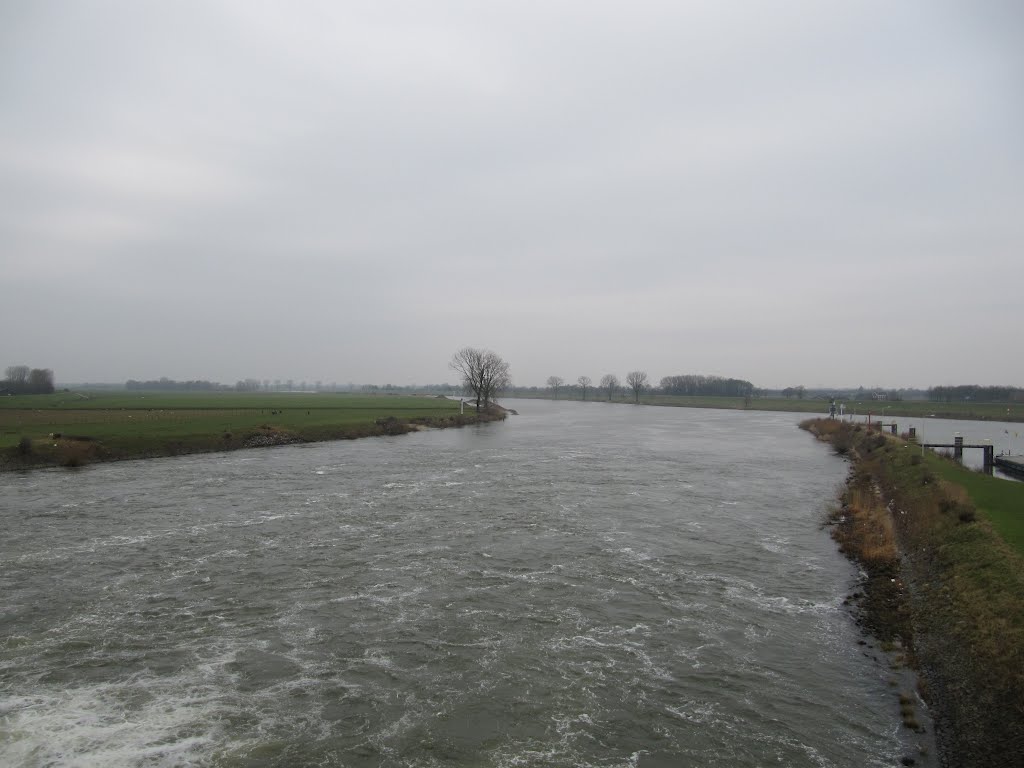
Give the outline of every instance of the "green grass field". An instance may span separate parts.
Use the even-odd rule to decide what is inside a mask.
[[[926,457],[929,466],[943,479],[963,487],[977,508],[991,523],[993,527],[1020,555],[1024,557],[1024,483],[1010,481],[1003,478],[985,475],[968,469],[948,459],[933,454]]]
[[[10,458],[24,437],[32,441],[32,452],[41,463],[61,463],[58,454],[68,451],[71,440],[80,451],[85,444],[93,448],[91,459],[162,455],[244,447],[260,436],[267,442],[324,440],[394,432],[393,424],[384,429],[378,422],[390,419],[404,425],[413,422],[435,423],[458,416],[458,402],[429,396],[372,396],[326,393],[165,393],[143,392],[79,392],[0,398],[0,450]]]

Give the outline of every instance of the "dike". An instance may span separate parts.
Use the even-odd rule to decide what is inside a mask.
[[[832,533],[842,552],[857,563],[865,575],[859,589],[850,599],[858,622],[879,640],[901,646],[919,677],[918,689],[933,718],[940,765],[960,768],[1024,765],[1024,559],[993,528],[962,487],[943,480],[936,470],[937,462],[948,461],[936,455],[922,456],[920,449],[904,440],[844,422],[816,418],[800,425],[851,461],[850,474],[832,518]],[[911,699],[901,693],[900,701],[904,727],[919,730]]]

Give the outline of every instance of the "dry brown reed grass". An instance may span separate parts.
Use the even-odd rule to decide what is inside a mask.
[[[849,518],[849,525],[841,529],[838,537],[845,553],[868,565],[889,565],[895,563],[898,557],[898,551],[892,517],[888,508],[874,487],[860,483],[848,486],[844,495],[843,513]]]
[[[66,440],[61,440],[57,445],[56,451],[57,455],[57,459],[60,466],[71,468],[82,466],[91,462],[94,457],[94,452],[92,447],[89,443],[85,442]]]

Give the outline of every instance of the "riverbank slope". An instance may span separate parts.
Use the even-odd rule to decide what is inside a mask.
[[[1024,750],[1024,557],[1013,541],[1002,535],[1006,513],[1024,514],[1024,485],[978,475],[978,486],[1002,482],[998,490],[987,495],[956,482],[962,469],[905,441],[857,426],[818,418],[800,425],[852,460],[849,478],[833,520],[835,537],[842,551],[861,565],[866,577],[856,601],[865,628],[880,639],[898,641],[906,648],[921,677],[920,692],[932,712],[943,765],[954,766],[1018,765]],[[909,712],[903,722],[909,727],[917,727]]]

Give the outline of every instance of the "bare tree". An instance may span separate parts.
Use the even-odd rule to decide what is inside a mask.
[[[638,402],[640,393],[646,388],[648,377],[647,373],[642,371],[632,371],[627,374],[626,379],[627,385],[633,390],[636,404]]]
[[[53,371],[49,369],[33,369],[29,372],[27,384],[29,392],[37,394],[50,394],[54,392],[54,380]]]
[[[501,390],[509,385],[511,381],[508,364],[494,352],[467,347],[458,351],[449,363],[450,368],[460,374],[465,391],[475,397],[477,414],[483,408],[487,408],[492,400]]]
[[[600,381],[599,386],[602,389],[606,390],[608,400],[610,401],[619,388],[620,387],[620,383],[617,377],[613,374],[605,374]]]
[[[585,402],[586,398],[587,389],[592,386],[592,382],[590,377],[584,375],[579,377],[577,381],[582,390],[582,398]]]
[[[558,376],[550,376],[547,380],[547,386],[553,390],[554,399],[557,399],[559,388],[565,384],[564,380]]]
[[[27,366],[21,365],[7,367],[5,373],[7,378],[0,383],[6,391],[17,394],[48,394],[54,392],[53,373],[51,369],[31,369]]]
[[[20,390],[24,388],[27,384],[30,371],[29,367],[24,365],[17,365],[7,367],[5,372],[7,380],[13,389]]]

